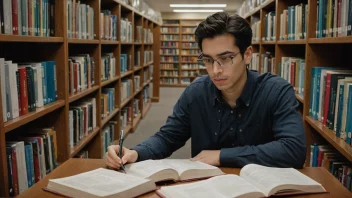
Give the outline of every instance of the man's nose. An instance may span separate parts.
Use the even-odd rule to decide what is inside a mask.
[[[212,66],[214,74],[216,74],[221,73],[223,69],[222,68],[217,61],[214,61],[213,64],[213,68]]]

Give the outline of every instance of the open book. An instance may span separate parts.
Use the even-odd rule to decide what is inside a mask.
[[[55,179],[50,179],[48,184],[45,190],[53,192],[59,194],[71,197],[119,197],[124,198],[131,197],[135,197],[148,192],[156,189],[155,183],[149,180],[124,174],[117,171],[107,169],[103,168],[99,168],[94,170],[72,176],[63,178]]]
[[[323,186],[315,181],[296,170],[292,168],[274,168],[251,164],[242,168],[239,176],[232,174],[218,176],[205,180],[192,183],[161,187],[157,192],[161,197],[176,198],[212,197],[222,198],[225,197],[247,197],[251,198],[258,197],[268,197],[272,195],[289,195],[307,193],[319,193],[326,192]]]
[[[148,160],[130,164],[126,165],[126,170],[127,174],[152,180],[152,181],[156,182],[168,180],[181,181],[197,179],[206,178],[224,174],[218,167],[213,166],[200,162],[196,161],[192,161],[189,159],[164,159],[160,160]]]

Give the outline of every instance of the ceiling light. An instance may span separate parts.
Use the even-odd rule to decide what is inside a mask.
[[[195,7],[193,8],[201,7],[214,8],[225,7],[228,5],[224,4],[170,4],[170,7],[193,7],[191,8]]]
[[[223,12],[223,10],[173,10],[173,12]]]

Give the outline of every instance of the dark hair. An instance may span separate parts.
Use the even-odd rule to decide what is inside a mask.
[[[203,21],[199,24],[195,31],[195,39],[202,51],[202,40],[206,38],[213,38],[216,36],[222,35],[227,33],[231,34],[235,37],[235,41],[234,45],[238,46],[242,55],[243,56],[246,49],[251,45],[252,37],[252,30],[250,26],[246,20],[236,14],[231,16],[227,13],[223,12],[219,12],[209,16]]]

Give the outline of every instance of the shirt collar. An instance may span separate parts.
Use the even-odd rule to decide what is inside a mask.
[[[249,106],[251,102],[251,98],[255,88],[256,80],[256,79],[259,74],[250,70],[246,69],[247,73],[247,79],[243,90],[240,96],[237,100],[236,103],[243,102],[247,107]],[[214,86],[214,96],[213,105],[220,102],[220,103],[224,102],[223,98],[220,90],[216,88],[215,84]]]

